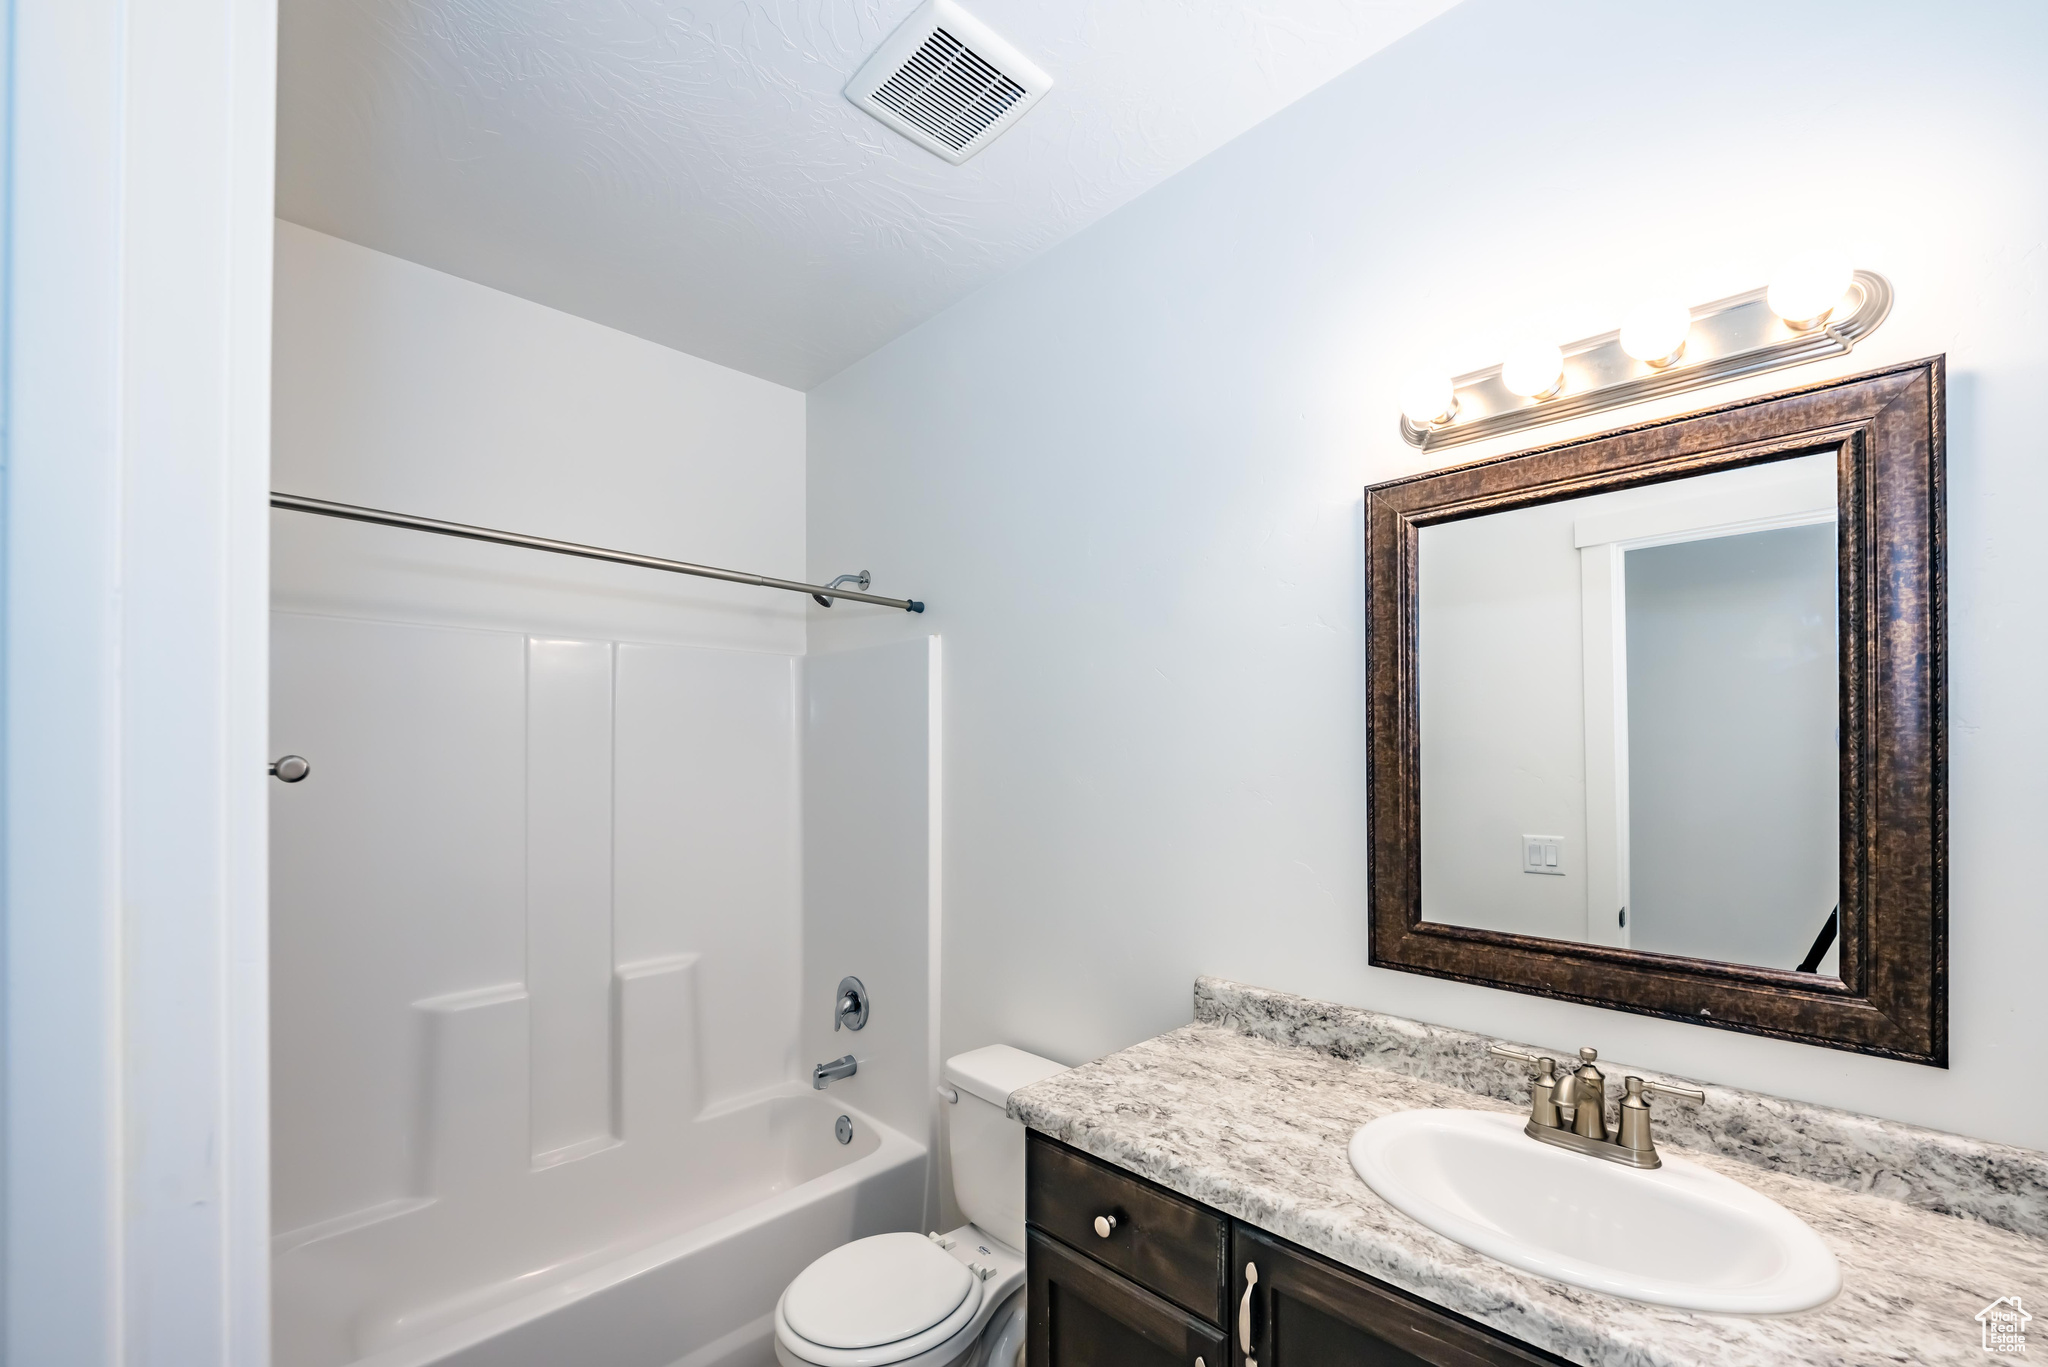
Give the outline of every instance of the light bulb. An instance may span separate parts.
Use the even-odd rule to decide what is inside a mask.
[[[1548,343],[1533,340],[1519,344],[1511,349],[1502,366],[1501,382],[1510,392],[1527,398],[1546,399],[1557,393],[1562,387],[1563,356],[1559,348]]]
[[[1456,414],[1457,402],[1454,387],[1448,376],[1435,372],[1417,372],[1403,384],[1401,405],[1403,414],[1417,427],[1426,428],[1447,422]]]
[[[1620,331],[1620,345],[1626,354],[1656,369],[1664,369],[1679,360],[1684,350],[1692,321],[1690,311],[1676,301],[1660,299],[1643,302],[1625,316]]]
[[[1851,284],[1854,272],[1848,258],[1838,251],[1818,250],[1802,254],[1786,262],[1773,277],[1766,294],[1769,307],[1794,331],[1810,331],[1824,324]]]

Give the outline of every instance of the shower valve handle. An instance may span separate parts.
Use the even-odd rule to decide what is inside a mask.
[[[867,990],[858,978],[850,975],[841,980],[838,986],[835,1003],[834,1032],[843,1027],[855,1031],[863,1029],[869,1017],[869,998]]]

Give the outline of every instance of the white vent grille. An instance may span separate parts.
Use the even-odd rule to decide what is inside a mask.
[[[1024,88],[968,49],[944,29],[939,29],[918,48],[910,60],[873,95],[875,100],[957,152],[983,133],[1026,94]]]
[[[958,165],[1002,133],[1053,84],[1049,77],[950,0],[928,0],[874,54],[847,88],[848,99],[923,147]]]

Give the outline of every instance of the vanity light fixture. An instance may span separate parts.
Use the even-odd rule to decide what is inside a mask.
[[[1882,274],[1856,269],[1839,254],[1814,252],[1789,260],[1768,286],[1688,310],[1674,301],[1651,303],[1630,313],[1623,329],[1556,347],[1539,341],[1518,345],[1502,365],[1453,377],[1448,407],[1432,412],[1442,393],[1417,386],[1402,390],[1401,436],[1412,446],[1426,450],[1484,439],[1847,353],[1885,321],[1892,303],[1893,290]]]
[[[1538,340],[1529,340],[1517,344],[1509,353],[1501,368],[1501,382],[1510,393],[1539,402],[1554,397],[1561,391],[1564,381],[1564,358],[1562,350],[1554,345]]]

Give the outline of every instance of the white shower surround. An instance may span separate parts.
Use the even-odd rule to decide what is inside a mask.
[[[806,1263],[848,1239],[927,1224],[931,1102],[929,846],[932,648],[922,641],[816,660],[687,646],[527,637],[512,633],[278,612],[274,617],[274,747],[310,756],[312,778],[273,790],[276,1155],[275,1335],[277,1367],[450,1363],[494,1367],[550,1363],[593,1314],[609,1326],[575,1355],[589,1367],[762,1362],[774,1298]],[[877,1017],[859,1036],[822,1034],[833,981],[846,970],[866,979]],[[821,1095],[801,1080],[811,1060],[853,1051],[864,1069]],[[812,896],[798,889],[799,749],[810,807]],[[833,1135],[840,1114],[855,1117],[851,1144]]]
[[[920,1226],[931,1200],[935,647],[916,643],[806,665],[803,598],[278,513],[273,623],[272,748],[312,760],[307,782],[272,786],[274,1264],[277,1367],[407,1364],[746,1367],[766,1361],[772,1305],[795,1272],[847,1238]],[[278,487],[802,577],[802,395],[414,265],[284,225],[279,227]],[[851,971],[875,994],[875,1021],[857,1037],[830,1033],[832,984]],[[852,1050],[863,1070],[822,1095],[807,1085],[810,1064]],[[850,1146],[832,1133],[841,1113],[854,1119]]]

